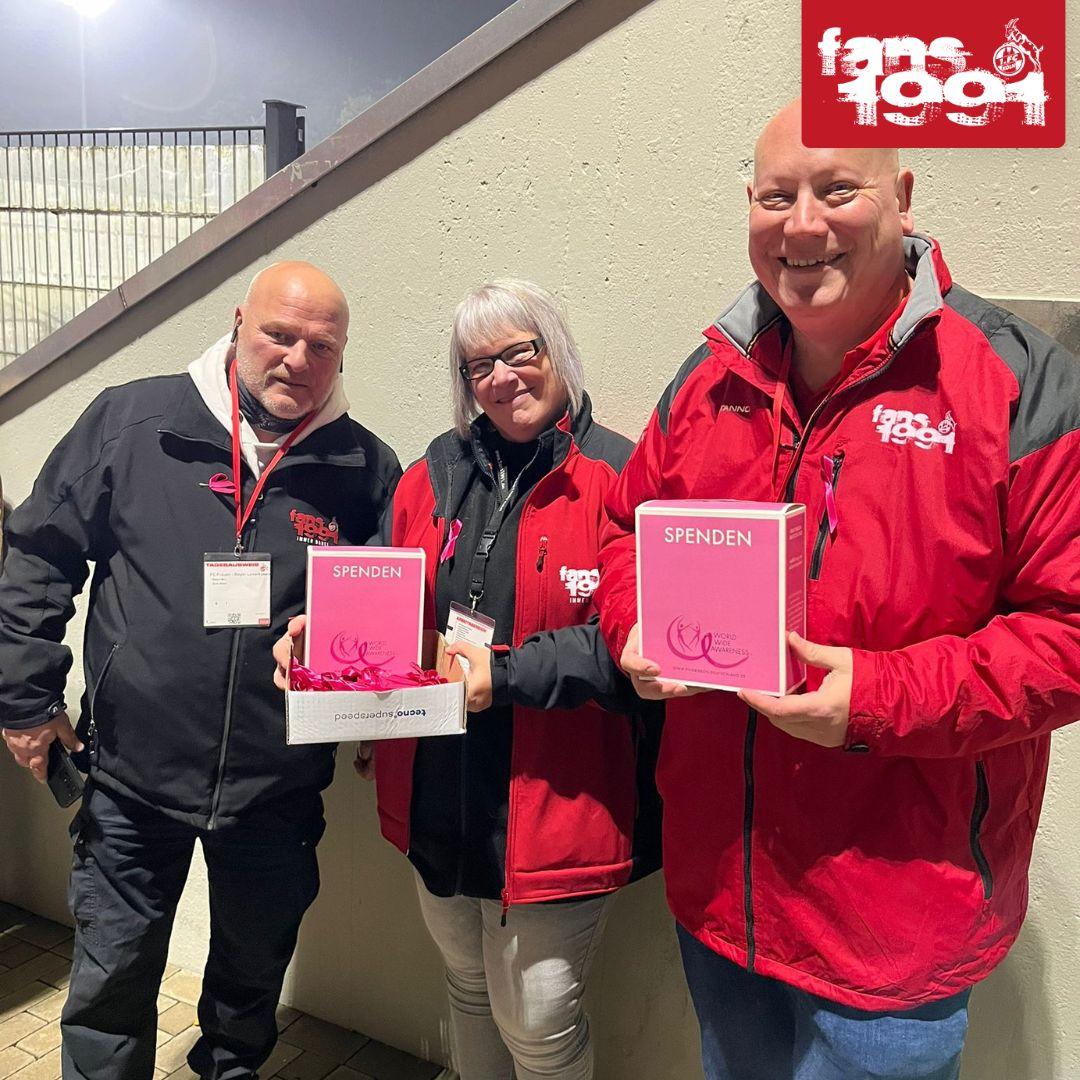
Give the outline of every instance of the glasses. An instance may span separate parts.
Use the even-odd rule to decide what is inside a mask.
[[[485,378],[493,372],[496,362],[501,360],[507,367],[515,368],[528,365],[534,361],[544,347],[544,342],[540,337],[511,345],[497,355],[486,357],[481,357],[466,361],[458,367],[462,377],[468,381],[477,381]]]

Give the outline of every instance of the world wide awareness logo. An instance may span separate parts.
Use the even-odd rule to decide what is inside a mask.
[[[965,6],[918,3],[892,16],[891,29],[906,25],[911,32],[865,34],[867,14],[857,26],[836,23],[836,7],[824,7],[820,0],[804,0],[803,85],[804,142],[811,146],[1061,146],[1064,141],[1064,4],[1061,9],[1061,33],[1054,18],[1031,25],[1044,9],[1015,10],[1015,0],[1005,0],[1013,9],[1006,19],[1001,2],[990,0],[977,12]],[[816,21],[805,17],[817,9],[822,13]]]

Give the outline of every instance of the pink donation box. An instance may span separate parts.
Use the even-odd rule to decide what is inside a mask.
[[[421,657],[425,561],[422,549],[327,547],[310,547],[308,563],[308,619],[304,665],[318,672],[340,672],[346,668],[376,667],[390,674],[408,673]]]
[[[783,695],[805,681],[805,665],[792,656],[786,642],[787,630],[805,634],[806,612],[805,547],[805,509],[804,505],[726,500],[675,500],[643,502],[636,510],[638,607],[642,655],[660,664],[662,677],[697,686],[732,690],[747,689]]]

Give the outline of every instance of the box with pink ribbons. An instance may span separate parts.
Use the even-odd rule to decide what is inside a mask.
[[[444,656],[442,636],[422,632],[426,557],[422,549],[320,546],[308,549],[307,622],[303,660],[294,659],[289,669],[286,714],[288,744],[460,734],[465,728],[465,685],[463,671],[453,658]]]
[[[642,503],[636,510],[638,613],[641,655],[659,664],[662,677],[695,686],[729,690],[755,690],[776,695],[786,694],[805,681],[805,667],[791,652],[785,636],[791,630],[806,634],[806,541],[805,508],[802,504],[712,500],[661,500]]]

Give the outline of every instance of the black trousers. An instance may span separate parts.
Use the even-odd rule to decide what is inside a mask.
[[[176,908],[187,876],[196,838],[201,842],[208,873],[211,935],[198,1012],[201,1036],[188,1055],[190,1068],[208,1080],[252,1080],[277,1041],[275,1010],[303,914],[317,895],[319,880],[315,849],[323,829],[321,798],[315,793],[290,802],[287,815],[259,808],[239,825],[207,831],[181,823],[141,803],[90,784],[71,829],[75,840],[69,899],[76,928],[70,991],[61,1017],[63,1080],[152,1080],[156,1045],[157,999]]]

